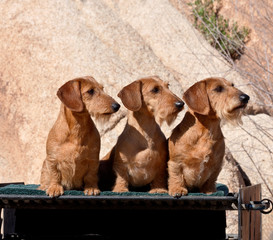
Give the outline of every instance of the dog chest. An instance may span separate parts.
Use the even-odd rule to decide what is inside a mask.
[[[218,141],[214,141],[210,140],[212,141],[208,141],[202,145],[196,145],[196,148],[192,151],[185,152],[184,159],[183,157],[182,163],[183,173],[186,181],[189,186],[194,187],[199,187],[203,185],[211,176],[213,174],[222,166],[223,159],[225,146],[223,140]]]
[[[128,168],[128,176],[129,174],[130,183],[135,186],[140,186],[148,184],[153,181],[154,178],[159,168],[159,165],[163,164],[162,159],[157,151],[149,150],[151,149],[146,149],[146,150],[139,152],[132,161],[131,160],[127,166]]]

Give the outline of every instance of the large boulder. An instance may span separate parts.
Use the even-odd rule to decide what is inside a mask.
[[[79,76],[91,75],[105,86],[105,91],[117,99],[117,92],[125,85],[138,78],[149,75],[157,75],[170,82],[171,89],[181,97],[184,88],[188,87],[195,81],[211,75],[222,75],[236,82],[242,81],[237,73],[231,70],[214,49],[210,47],[192,27],[190,23],[167,1],[147,1],[143,4],[137,1],[132,2],[124,1],[34,1],[0,1],[1,16],[0,43],[1,88],[0,95],[1,103],[0,128],[2,139],[0,146],[1,166],[0,182],[23,181],[27,183],[37,183],[39,179],[41,164],[45,156],[45,144],[48,132],[56,119],[59,108],[60,102],[56,96],[56,91],[64,82]],[[108,124],[104,124],[100,129],[102,137],[102,156],[109,151],[126,122],[125,116],[127,111],[123,108],[114,116]],[[172,131],[165,124],[163,128],[167,135]]]
[[[251,184],[261,184],[262,188],[262,198],[268,198],[273,200],[273,127],[273,118],[264,114],[260,114],[255,116],[247,116],[243,117],[243,126],[231,127],[227,125],[223,126],[223,131],[228,151],[226,156],[227,160],[225,163],[227,167],[223,170],[218,179],[223,182],[224,181],[228,184],[231,191],[237,192],[240,186],[243,186]],[[262,218],[264,239],[272,233],[273,214],[268,215],[263,215]],[[234,174],[236,168],[227,168],[234,164],[237,168],[237,174]],[[237,225],[235,220],[232,224]],[[228,169],[231,171],[225,171]],[[227,179],[226,176],[230,176]]]
[[[57,89],[65,82],[79,76],[91,75],[105,86],[105,91],[117,99],[117,93],[123,86],[136,79],[144,76],[158,74],[162,79],[169,80],[179,95],[182,88],[175,78],[133,28],[122,20],[105,5],[99,1],[41,1],[21,1],[17,2],[0,1],[1,20],[0,37],[0,77],[1,85],[0,98],[1,102],[0,115],[0,130],[2,138],[0,146],[1,173],[0,182],[21,181],[28,183],[38,183],[42,161],[45,157],[45,145],[48,132],[56,119],[59,110],[60,102],[56,96]],[[126,113],[125,109],[121,109],[112,120],[101,128],[102,136],[116,125],[120,119],[124,118]],[[117,135],[114,128],[106,142],[102,142],[102,154],[106,153],[116,139]]]

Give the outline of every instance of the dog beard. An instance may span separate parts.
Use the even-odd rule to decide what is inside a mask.
[[[242,119],[243,114],[244,116],[244,109],[242,108],[238,109],[236,109],[229,111],[222,110],[218,115],[220,116],[217,116],[221,119],[223,124],[227,123],[236,126],[241,125],[243,124]]]
[[[161,115],[159,114],[156,118],[156,120],[160,126],[161,126],[164,121],[166,121],[166,122],[168,125],[169,126],[174,122],[177,117],[178,113],[179,112],[175,113],[166,114],[166,116]]]
[[[108,113],[110,114],[93,113],[91,115],[95,120],[101,124],[103,124],[109,121],[112,115],[113,114]]]

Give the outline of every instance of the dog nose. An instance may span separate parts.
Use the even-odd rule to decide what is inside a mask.
[[[176,102],[175,101],[175,106],[179,109],[183,108],[184,104],[184,102],[180,101]]]
[[[248,103],[248,102],[250,98],[249,96],[245,94],[241,94],[239,97],[240,101],[243,103]]]
[[[118,103],[113,103],[112,106],[112,110],[113,108],[114,112],[117,112],[119,110],[120,106]]]

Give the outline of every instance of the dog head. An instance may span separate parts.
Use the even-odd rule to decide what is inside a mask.
[[[209,78],[204,80],[203,80],[196,83],[187,90],[184,94],[183,98],[188,106],[192,111],[202,115],[207,115],[228,121],[234,123],[241,123],[241,118],[243,110],[246,106],[249,100],[249,96],[234,87],[234,85],[223,78]]]
[[[73,80],[67,82],[58,90],[57,95],[64,105],[69,109],[74,112],[81,113],[88,112],[92,116],[96,118],[104,117],[109,116],[113,113],[118,111],[120,106],[113,98],[106,94],[103,90],[103,86],[97,82],[93,77],[89,76],[87,77],[77,78]]]
[[[183,108],[184,102],[169,90],[168,83],[163,82],[159,77],[149,77],[137,80],[126,86],[119,92],[118,97],[120,97],[125,107],[130,110],[135,112],[140,111],[148,112],[149,114],[153,115],[160,125],[165,120],[169,125],[174,121],[178,114]]]

